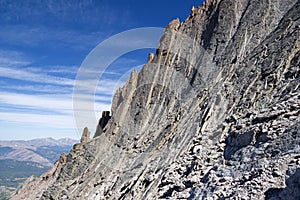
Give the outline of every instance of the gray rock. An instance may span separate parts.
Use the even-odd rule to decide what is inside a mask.
[[[34,199],[61,199],[65,197],[72,199],[209,199],[264,199],[266,195],[271,198],[281,197],[288,194],[298,199],[299,189],[297,181],[298,173],[285,173],[299,168],[300,152],[300,95],[299,90],[300,22],[299,18],[300,4],[299,0],[275,1],[245,0],[208,0],[200,8],[194,8],[190,16],[182,23],[177,20],[171,22],[167,27],[152,61],[147,63],[139,73],[133,71],[129,80],[123,87],[116,91],[112,104],[112,116],[96,135],[90,142],[77,145],[67,157],[65,162],[61,162],[59,169],[51,179],[31,188],[32,194],[24,192],[30,185],[24,185],[15,198]]]
[[[83,131],[82,136],[80,140],[81,143],[85,143],[90,141],[90,132],[86,126]]]
[[[153,59],[155,55],[153,53],[149,53],[148,56],[147,63],[150,63]]]
[[[96,131],[94,137],[100,136],[103,132],[103,130],[107,124],[110,119],[111,119],[110,112],[108,111],[104,111],[102,112],[102,116],[99,120],[99,123],[98,123]]]

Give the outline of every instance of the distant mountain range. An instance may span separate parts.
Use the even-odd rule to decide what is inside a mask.
[[[69,152],[74,144],[80,142],[73,139],[65,138],[57,140],[50,138],[45,138],[41,139],[36,139],[25,141],[21,140],[9,141],[0,141],[0,183],[1,191],[4,191],[6,187],[10,193],[13,188],[17,188],[19,184],[26,180],[29,177],[33,175],[38,176],[50,169],[62,153],[69,153]]]

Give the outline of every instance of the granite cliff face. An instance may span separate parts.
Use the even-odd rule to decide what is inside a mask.
[[[101,129],[93,140],[75,145],[70,155],[63,155],[52,170],[37,180],[28,181],[18,192],[13,199],[176,199],[299,199],[300,159],[300,94],[299,90],[300,80],[299,68],[300,42],[300,0],[272,1],[262,0],[208,0],[200,8],[193,8],[190,16],[182,23],[174,19],[167,27],[156,52],[139,73],[133,71],[128,82],[115,93],[111,112],[112,116],[107,121],[100,121],[98,125]]]

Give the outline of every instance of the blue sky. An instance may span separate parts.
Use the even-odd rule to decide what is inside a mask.
[[[29,139],[46,137],[61,138],[68,137],[78,139],[81,131],[77,132],[76,126],[74,125],[72,95],[77,71],[86,57],[98,44],[114,35],[127,30],[144,27],[165,27],[171,19],[179,18],[182,22],[190,14],[192,6],[200,6],[203,0],[190,0],[162,1],[154,0],[150,2],[129,0],[125,1],[107,0],[50,0],[46,1],[26,0],[0,0],[0,140]],[[107,69],[98,85],[95,100],[96,115],[100,116],[101,110],[110,110],[111,97],[116,87],[125,82],[129,71],[136,67],[143,65],[147,59],[147,54],[154,49],[144,49],[128,53],[115,60]],[[92,131],[95,127],[89,127]]]

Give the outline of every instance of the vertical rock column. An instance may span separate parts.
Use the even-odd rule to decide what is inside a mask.
[[[80,140],[81,143],[85,143],[90,141],[90,132],[86,126],[83,131],[82,136]]]
[[[105,126],[106,126],[108,122],[111,118],[110,113],[109,111],[103,111],[102,113],[102,117],[100,119],[95,133],[94,138],[101,135]]]

